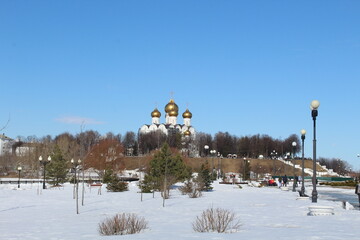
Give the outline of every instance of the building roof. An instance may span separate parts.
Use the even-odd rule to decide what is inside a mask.
[[[4,134],[0,134],[0,139],[3,140],[7,140],[9,141],[14,140],[12,139],[9,137],[8,137],[3,133]]]

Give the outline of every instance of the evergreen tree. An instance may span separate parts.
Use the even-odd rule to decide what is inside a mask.
[[[159,190],[160,183],[159,182],[160,179],[148,174],[146,174],[143,181],[142,180],[141,187],[141,191],[144,193],[150,193],[156,190]]]
[[[164,182],[166,177],[167,189],[176,182],[183,181],[191,176],[191,171],[187,168],[179,154],[173,156],[170,149],[169,145],[165,143],[160,150],[154,156],[150,163],[150,169],[148,174],[146,175],[142,185],[143,190],[148,191],[151,189],[155,190],[159,190],[164,188]]]
[[[48,165],[46,169],[47,173],[47,176],[52,179],[54,185],[58,185],[62,183],[66,182],[68,170],[69,170],[69,162],[64,158],[62,153],[58,145],[55,145],[54,151],[52,155],[51,156],[51,161]]]
[[[109,169],[106,169],[104,174],[103,177],[103,183],[111,183],[109,182],[113,181],[114,175],[115,177],[113,170],[108,168]]]
[[[127,183],[123,181],[115,174],[113,174],[110,179],[110,181],[107,185],[107,190],[113,192],[119,192],[128,191],[128,183]]]
[[[200,186],[203,186],[201,190],[204,191],[209,191],[213,189],[212,185],[211,187],[212,182],[212,178],[211,173],[209,169],[209,165],[207,161],[206,161],[205,165],[203,164],[202,163],[201,168],[197,178],[197,182],[201,182],[203,184]]]

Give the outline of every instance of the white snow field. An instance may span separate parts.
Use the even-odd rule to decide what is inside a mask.
[[[140,239],[168,240],[193,239],[265,239],[269,240],[290,239],[322,239],[326,240],[337,239],[360,239],[360,211],[343,209],[342,202],[330,201],[319,199],[317,205],[334,207],[334,215],[322,216],[308,216],[308,207],[314,205],[310,200],[297,200],[298,192],[283,191],[276,187],[265,187],[261,188],[245,186],[241,189],[235,185],[224,185],[217,182],[213,183],[214,191],[204,193],[202,197],[194,199],[180,193],[175,187],[171,192],[171,198],[166,200],[165,207],[162,206],[162,199],[159,192],[155,194],[155,198],[150,194],[143,194],[143,199],[141,203],[137,182],[129,183],[129,191],[120,193],[107,192],[103,186],[102,195],[98,195],[98,189],[86,187],[84,207],[80,205],[80,214],[76,214],[76,204],[73,198],[73,186],[66,183],[63,188],[51,188],[43,190],[38,184],[23,184],[19,190],[16,185],[0,184],[0,240],[35,240],[39,239],[50,240],[63,240]],[[229,210],[235,213],[243,224],[238,231],[233,233],[197,233],[192,228],[192,223],[201,212],[210,207],[218,207]],[[117,236],[101,236],[98,232],[98,224],[107,217],[123,212],[134,213],[144,217],[148,222],[148,229],[138,234]],[[349,194],[354,191],[343,189],[344,194]],[[308,187],[306,192],[310,193],[312,188]],[[319,187],[323,189],[332,189]]]

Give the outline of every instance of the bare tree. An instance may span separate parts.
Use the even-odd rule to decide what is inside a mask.
[[[136,142],[136,134],[134,132],[130,131],[128,131],[127,133],[126,131],[124,138],[123,136],[122,142],[123,146],[127,148],[128,147],[134,147]]]
[[[90,153],[86,156],[84,168],[93,168],[97,170],[100,177],[102,177],[106,169],[110,169],[116,171],[120,171],[124,169],[124,163],[122,162],[123,154],[123,147],[121,143],[116,139],[102,139],[96,144],[91,148]]]
[[[199,151],[200,156],[204,156],[208,154],[204,148],[205,145],[212,146],[213,141],[212,140],[212,136],[210,134],[202,133],[204,132],[200,132],[196,134],[196,138],[194,142],[194,143],[197,147]]]
[[[0,129],[0,132],[7,128],[8,125],[10,121],[10,113],[7,121]]]

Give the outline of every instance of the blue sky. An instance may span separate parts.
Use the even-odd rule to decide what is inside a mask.
[[[188,107],[193,114],[192,123],[198,131],[214,134],[219,131],[227,132],[239,136],[264,134],[283,139],[294,133],[299,135],[302,128],[307,130],[305,156],[312,156],[312,120],[309,105],[314,98],[321,102],[317,124],[318,157],[340,158],[352,164],[354,168],[360,169],[360,158],[355,157],[360,151],[359,77],[360,73],[360,1],[192,1],[0,1],[0,76],[2,101],[0,119],[1,127],[10,118],[10,123],[3,132],[10,137],[35,135],[39,137],[49,134],[53,136],[65,132],[76,134],[80,131],[81,122],[85,122],[85,130],[95,130],[103,134],[110,132],[123,134],[127,131],[137,131],[140,126],[151,121],[150,113],[157,106],[162,112],[162,122],[164,122],[164,108],[172,93],[181,113]]]

